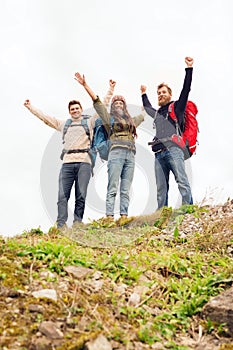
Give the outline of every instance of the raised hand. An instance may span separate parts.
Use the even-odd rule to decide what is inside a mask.
[[[109,83],[110,87],[115,88],[116,82],[117,81],[115,81],[111,79],[110,78]]]
[[[80,84],[84,86],[86,83],[85,76],[83,75],[82,77],[80,73],[76,72],[75,74],[75,78],[74,79],[80,83]]]
[[[194,62],[193,58],[189,57],[185,57],[185,62],[187,65],[187,67],[192,67],[193,66],[193,62]]]
[[[94,102],[97,98],[97,94],[96,96],[95,94],[91,89],[86,82],[85,77],[86,76],[79,74],[81,73],[76,72],[75,75],[74,79],[80,83],[84,88],[90,96]]]
[[[31,105],[31,103],[29,99],[26,99],[24,103],[25,108],[26,107],[30,107]]]
[[[145,85],[141,85],[140,90],[141,90],[141,94],[147,93],[146,92],[146,86]]]

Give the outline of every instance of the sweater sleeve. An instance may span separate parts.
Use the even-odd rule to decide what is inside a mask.
[[[64,123],[64,121],[60,120],[46,114],[45,114],[41,111],[35,107],[31,105],[29,106],[31,107],[27,107],[32,114],[33,114],[41,120],[47,125],[61,132],[62,126]]]
[[[143,107],[144,107],[147,114],[153,118],[154,118],[156,111],[152,106],[147,96],[147,94],[142,94],[142,99]]]
[[[103,100],[103,104],[107,107],[109,106],[109,104],[114,92],[114,88],[110,86],[108,90],[106,95]]]
[[[138,127],[144,120],[144,115],[142,114],[139,115],[132,118],[136,127]]]

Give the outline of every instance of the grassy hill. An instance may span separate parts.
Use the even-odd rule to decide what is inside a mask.
[[[233,201],[229,200],[223,205],[203,207],[188,206],[175,210],[167,208],[148,216],[132,218],[113,224],[100,219],[82,227],[60,233],[53,227],[45,234],[38,227],[13,238],[1,237],[0,256],[0,350],[32,349],[40,350],[47,349],[84,349],[88,342],[95,339],[100,334],[104,335],[111,349],[233,349],[233,341],[225,324],[216,324],[202,317],[202,308],[209,300],[231,286],[233,279]],[[43,296],[34,293],[42,290],[47,294]],[[45,327],[54,326],[50,333]]]

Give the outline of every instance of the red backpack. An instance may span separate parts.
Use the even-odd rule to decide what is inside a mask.
[[[169,115],[176,123],[176,127],[177,133],[172,135],[171,139],[174,142],[183,149],[184,153],[186,159],[190,157],[194,154],[198,142],[197,141],[197,135],[199,130],[198,127],[198,123],[196,117],[196,116],[198,112],[197,106],[191,101],[187,101],[184,120],[184,129],[182,133],[179,126],[177,118],[174,111],[174,102],[170,104],[168,109]]]

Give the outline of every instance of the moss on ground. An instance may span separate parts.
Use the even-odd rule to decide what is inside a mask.
[[[101,224],[101,219],[76,230],[68,230],[61,235],[54,227],[44,234],[39,228],[26,232],[19,236],[10,238],[1,237],[0,276],[0,348],[5,350],[10,349],[36,349],[38,339],[44,339],[48,349],[83,349],[86,342],[94,338],[102,332],[117,349],[137,349],[140,343],[140,349],[152,349],[153,343],[162,344],[163,348],[176,349],[195,349],[195,333],[198,339],[201,327],[203,334],[217,336],[222,350],[232,348],[230,335],[219,331],[221,327],[201,318],[202,308],[212,296],[216,296],[232,284],[233,258],[231,247],[233,247],[232,230],[232,214],[218,220],[218,216],[211,215],[211,220],[203,221],[203,208],[191,206],[180,211],[172,211],[169,207],[158,214],[122,221],[111,227],[106,227],[106,223]],[[39,331],[42,321],[53,321],[64,335],[61,339],[49,339]],[[179,231],[187,218],[192,221],[199,220],[203,230],[196,230],[184,237],[179,237]],[[41,289],[54,289],[57,294],[57,301],[42,298],[38,299],[32,296],[32,292]],[[90,269],[90,273],[79,278],[65,271],[66,266],[85,267]],[[205,212],[211,211],[209,207]]]

